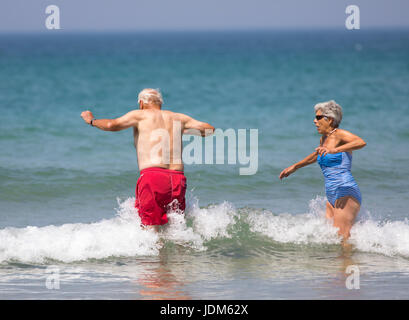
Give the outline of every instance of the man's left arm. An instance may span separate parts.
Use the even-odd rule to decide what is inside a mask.
[[[203,137],[209,136],[213,134],[215,130],[215,128],[211,125],[207,123],[199,121],[188,116],[180,113],[179,118],[181,119],[184,126],[183,134],[194,135],[199,135]]]
[[[132,127],[136,127],[138,123],[142,118],[142,110],[133,110],[122,116],[118,118],[114,119],[95,119],[91,111],[85,111],[81,113],[81,116],[86,123],[105,131],[118,131],[126,129]]]

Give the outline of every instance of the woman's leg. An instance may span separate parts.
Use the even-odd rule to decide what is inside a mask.
[[[334,209],[328,200],[326,203],[326,218],[329,219],[333,219],[334,217]]]
[[[335,203],[335,208],[334,206],[333,211],[334,227],[339,228],[338,234],[342,236],[345,242],[350,236],[350,231],[358,213],[360,209],[360,204],[355,198],[350,196],[346,196],[338,199]]]

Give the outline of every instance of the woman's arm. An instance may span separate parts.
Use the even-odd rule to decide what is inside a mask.
[[[316,162],[317,161],[318,153],[315,151],[302,160],[295,164],[294,165],[296,168],[297,169],[301,168]]]
[[[288,176],[293,173],[298,169],[313,163],[317,160],[318,154],[319,153],[315,151],[302,160],[285,169],[280,173],[279,178],[281,179]]]
[[[341,141],[342,144],[339,146],[334,148],[320,147],[316,148],[316,150],[320,155],[324,156],[328,153],[332,154],[342,152],[351,152],[351,151],[360,149],[366,146],[366,142],[361,138],[358,136],[353,134],[348,131],[344,130],[339,130],[338,132],[338,136]]]
[[[339,135],[341,139],[344,144],[341,145],[335,148],[335,153],[342,152],[346,152],[360,149],[366,146],[366,142],[361,138],[359,136],[355,135],[348,131],[344,130],[340,131]]]

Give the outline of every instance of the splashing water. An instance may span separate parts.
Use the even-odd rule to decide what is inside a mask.
[[[327,244],[339,244],[341,240],[331,222],[325,218],[325,199],[320,196],[310,201],[309,213],[294,215],[287,213],[275,214],[266,210],[242,208],[237,210],[228,202],[201,208],[195,198],[189,201],[185,215],[176,210],[168,213],[169,223],[157,233],[141,228],[141,222],[134,204],[134,198],[129,198],[123,201],[118,200],[117,216],[90,224],[77,223],[58,226],[51,225],[43,227],[7,228],[0,230],[0,263],[11,261],[45,263],[50,259],[68,263],[70,262],[91,259],[102,259],[110,257],[157,256],[166,241],[200,252],[207,250],[207,244],[216,239],[230,239],[239,243],[246,241],[238,230],[246,226],[254,236],[260,235],[272,240],[271,245],[278,243],[287,243],[307,245]],[[409,221],[387,221],[383,222],[366,219],[357,222],[352,228],[350,242],[360,251],[377,253],[392,256],[399,255],[409,258]]]

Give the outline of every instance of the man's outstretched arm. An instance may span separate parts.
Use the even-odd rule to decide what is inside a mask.
[[[213,134],[215,129],[213,126],[207,123],[196,120],[186,115],[182,114],[181,113],[184,127],[183,134],[198,135],[202,135],[200,136],[205,137]]]
[[[85,111],[81,113],[81,116],[87,124],[91,124],[92,120],[92,125],[102,130],[107,131],[118,131],[132,127],[136,127],[138,123],[142,118],[142,110],[133,110],[122,116],[118,118],[114,119],[95,119],[91,111]]]

